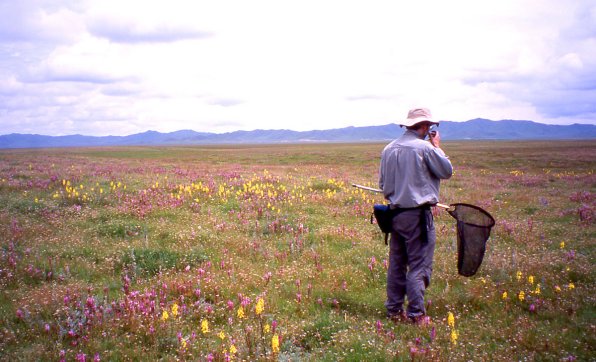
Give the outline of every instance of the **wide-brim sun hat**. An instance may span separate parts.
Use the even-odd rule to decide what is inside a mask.
[[[410,127],[422,122],[429,122],[438,125],[440,121],[435,121],[432,117],[430,110],[426,108],[415,108],[408,111],[408,118],[398,123],[402,126]]]

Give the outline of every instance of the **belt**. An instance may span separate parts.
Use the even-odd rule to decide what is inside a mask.
[[[398,205],[392,204],[389,205],[391,210],[401,210],[405,211],[406,210],[425,209],[427,210],[431,208],[431,206],[435,206],[427,203],[425,204],[414,207],[407,208],[399,207]]]

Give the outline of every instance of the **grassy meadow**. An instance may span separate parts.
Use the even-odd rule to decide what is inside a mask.
[[[467,278],[457,275],[455,222],[444,210],[435,218],[437,238],[433,276],[426,297],[432,324],[424,327],[393,323],[385,318],[384,301],[388,250],[376,225],[369,224],[373,204],[383,202],[382,196],[350,187],[352,182],[376,187],[380,154],[384,144],[328,144],[180,147],[137,147],[19,150],[0,150],[0,360],[94,361],[149,360],[225,361],[229,360],[334,361],[438,360],[442,361],[521,360],[592,360],[596,359],[595,259],[596,141],[552,142],[444,142],[443,148],[454,163],[455,175],[442,183],[442,203],[472,203],[489,211],[496,219],[483,264],[475,277]]]

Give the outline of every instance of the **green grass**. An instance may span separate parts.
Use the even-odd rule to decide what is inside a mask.
[[[467,202],[487,209],[496,219],[483,264],[475,277],[467,278],[457,275],[455,222],[444,212],[434,219],[438,237],[432,280],[425,296],[435,335],[431,341],[431,328],[392,323],[384,317],[387,248],[379,230],[368,222],[373,203],[382,203],[381,195],[359,191],[349,186],[352,182],[376,186],[381,144],[229,145],[197,147],[126,147],[0,151],[0,360],[59,360],[61,350],[68,361],[83,353],[89,361],[97,352],[102,360],[207,360],[209,355],[221,362],[234,346],[237,360],[387,361],[432,360],[458,361],[477,360],[592,360],[594,353],[595,284],[594,211],[596,207],[595,142],[444,142],[444,149],[454,164],[455,176],[441,184],[443,203]],[[453,344],[446,316],[451,312],[455,317],[458,344]],[[280,340],[279,351],[274,353],[271,343],[274,320]],[[78,197],[69,196],[62,180],[68,181],[81,192]],[[255,309],[258,298],[264,298],[264,313],[257,316]],[[210,188],[180,191],[200,182]],[[202,333],[201,322],[209,322],[209,332]],[[67,324],[76,330],[76,335],[68,336]],[[237,316],[243,301],[245,318]],[[71,324],[86,315],[83,325]],[[219,185],[230,193],[219,195]],[[244,192],[249,183],[256,190]]]

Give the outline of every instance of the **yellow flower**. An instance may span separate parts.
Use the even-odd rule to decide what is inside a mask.
[[[534,292],[534,293],[539,295],[540,293],[541,295],[541,288],[540,284],[537,284],[536,288]]]
[[[229,353],[233,355],[237,353],[237,349],[236,349],[235,345],[232,344],[230,347],[229,351],[231,352]]]
[[[256,315],[261,315],[264,309],[264,302],[263,298],[259,298],[257,301],[255,308],[255,311]]]
[[[449,327],[454,328],[455,323],[455,319],[453,313],[449,311],[447,320],[448,324]]]
[[[565,245],[565,242],[563,241],[561,241],[560,245],[560,249],[564,249]]]
[[[528,282],[532,285],[534,284],[534,276],[530,275],[528,278]]]
[[[203,334],[205,334],[209,332],[209,325],[208,321],[204,319],[201,323],[201,330]]]
[[[573,290],[575,287],[574,283],[569,283],[568,285],[568,289],[571,290]]]
[[[264,329],[265,333],[269,333],[270,331],[270,326],[271,325],[267,324],[264,326]]]
[[[181,339],[181,348],[184,349],[187,347],[187,343],[185,339]]]
[[[169,316],[168,312],[164,310],[162,314],[162,318],[161,316],[162,321],[166,321],[169,317]]]
[[[521,280],[522,276],[522,272],[520,271],[519,270],[516,274],[516,278],[518,281]]]
[[[557,285],[556,287],[555,285],[555,292],[560,293],[561,292],[561,288]]]
[[[172,307],[172,314],[175,318],[178,314],[178,308],[179,308],[177,304],[178,303],[174,303]]]
[[[245,317],[244,311],[242,306],[240,306],[237,311],[237,317],[240,319],[246,318]]]
[[[271,343],[273,353],[278,353],[279,351],[279,338],[277,334],[275,334],[272,336]]]
[[[525,299],[525,293],[522,291],[521,290],[518,296],[518,297],[520,301],[524,301]]]
[[[506,291],[505,290],[502,294],[502,299],[505,300],[507,299],[508,295]]]
[[[224,340],[226,336],[225,335],[224,331],[221,331],[218,335],[218,337],[222,340]]]
[[[453,345],[455,345],[457,344],[458,334],[456,330],[454,329],[451,330],[450,338]]]

